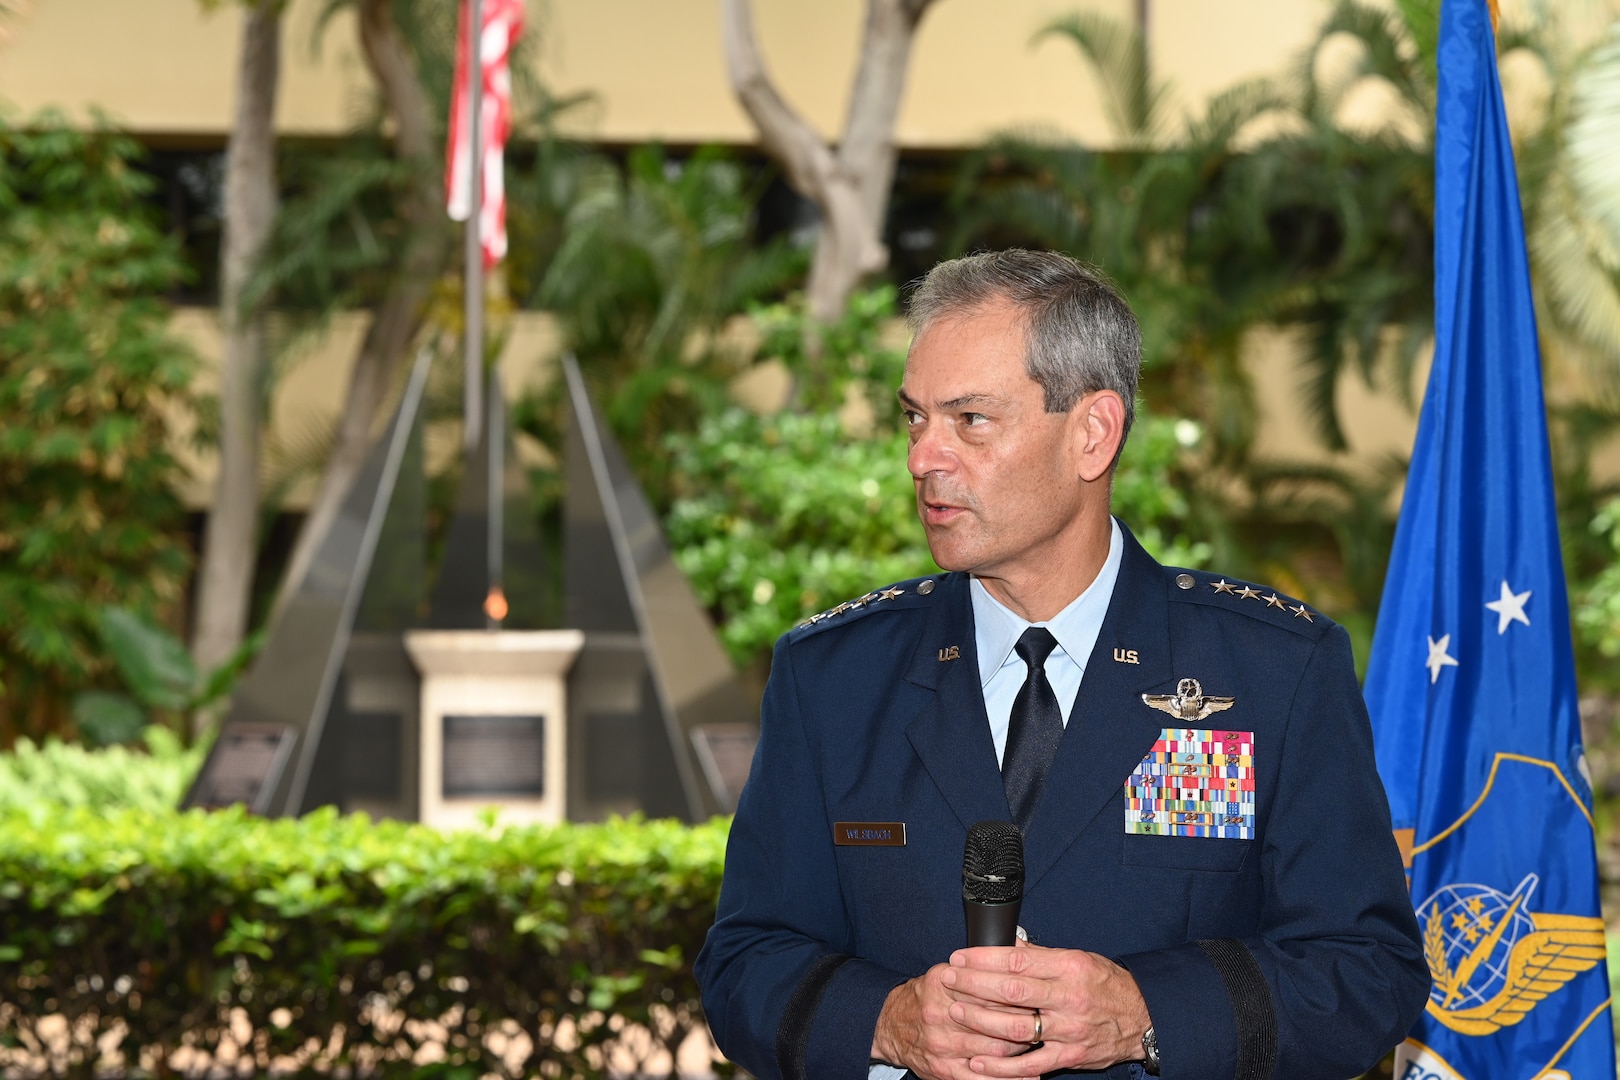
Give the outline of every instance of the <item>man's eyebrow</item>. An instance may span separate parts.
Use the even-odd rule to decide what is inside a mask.
[[[1007,404],[1007,399],[1001,396],[984,393],[975,393],[962,396],[938,403],[937,409],[943,412],[954,412],[972,409],[976,407],[986,407],[1001,406]],[[907,408],[916,408],[920,406],[902,388],[897,394],[900,404]]]

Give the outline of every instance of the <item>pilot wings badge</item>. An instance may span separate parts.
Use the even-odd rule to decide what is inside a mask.
[[[1229,709],[1235,704],[1235,697],[1204,697],[1200,681],[1192,678],[1184,678],[1178,681],[1176,694],[1170,695],[1141,695],[1143,702],[1152,708],[1166,713],[1184,723],[1202,720],[1214,713]]]
[[[1445,1026],[1464,1035],[1482,1036],[1519,1023],[1545,998],[1556,992],[1577,975],[1594,967],[1605,955],[1604,925],[1600,918],[1527,911],[1526,905],[1539,880],[1535,874],[1527,875],[1510,896],[1480,883],[1444,885],[1417,907],[1423,927],[1424,952],[1434,980],[1427,1012]]]

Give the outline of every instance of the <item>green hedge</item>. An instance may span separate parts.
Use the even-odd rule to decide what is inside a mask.
[[[723,820],[696,827],[661,821],[449,832],[323,811],[295,820],[262,820],[232,811],[209,814],[32,806],[0,809],[0,1074],[88,1076],[115,1068],[157,1075],[236,1060],[235,1070],[428,1076],[601,1076],[607,1072],[665,1073],[668,1052],[691,1036],[707,1044],[691,963],[713,918],[726,832]],[[726,1063],[705,1055],[700,1067],[728,1075]]]
[[[206,743],[186,747],[171,730],[151,725],[141,731],[140,746],[113,746],[90,748],[51,737],[37,745],[24,737],[8,753],[0,753],[0,813],[19,812],[38,806],[43,810],[76,807],[91,809],[132,808],[160,814],[180,804],[205,756]]]

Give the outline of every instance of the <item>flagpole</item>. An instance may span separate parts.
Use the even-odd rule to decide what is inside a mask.
[[[484,271],[481,240],[483,195],[482,160],[483,146],[482,117],[483,69],[481,52],[482,38],[482,0],[467,0],[467,95],[469,211],[465,233],[464,447],[469,456],[477,450],[483,417]]]

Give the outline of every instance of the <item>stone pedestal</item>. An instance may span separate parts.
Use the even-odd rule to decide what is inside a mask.
[[[420,821],[439,827],[474,826],[483,807],[499,807],[501,821],[512,823],[553,823],[565,820],[567,767],[565,677],[585,639],[581,631],[453,631],[425,630],[406,633],[406,647],[421,674]]]

